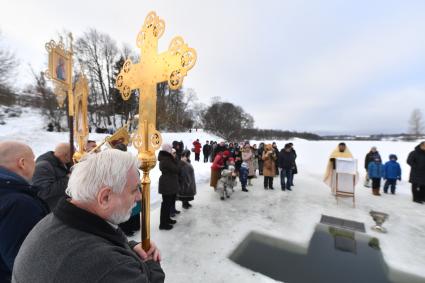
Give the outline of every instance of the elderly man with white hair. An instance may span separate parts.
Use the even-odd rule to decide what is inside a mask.
[[[32,149],[27,145],[23,143],[14,141],[4,141],[0,143],[0,282],[10,282],[14,261],[23,241],[31,230],[42,218],[48,214],[49,210],[47,206],[42,200],[38,198],[30,183],[35,168],[34,155]]]
[[[153,242],[149,251],[144,251],[140,243],[129,242],[117,225],[128,220],[136,201],[140,200],[141,196],[139,189],[138,164],[137,159],[129,153],[113,149],[109,149],[93,155],[89,155],[86,159],[75,165],[66,191],[70,198],[61,200],[51,214],[46,217],[35,226],[23,244],[16,259],[12,277],[12,282],[145,282],[163,282],[166,277],[160,265],[160,253]]]

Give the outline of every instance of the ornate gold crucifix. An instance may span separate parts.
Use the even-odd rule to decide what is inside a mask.
[[[170,89],[177,89],[181,87],[184,78],[189,70],[194,66],[197,57],[194,49],[188,47],[188,46],[181,37],[175,37],[171,42],[168,50],[158,55],[158,39],[163,35],[165,28],[165,22],[157,16],[155,12],[150,12],[147,16],[140,32],[137,37],[137,45],[141,50],[140,62],[134,65],[128,58],[118,76],[116,86],[119,89],[124,100],[128,100],[131,95],[131,90],[139,90],[139,120],[137,132],[133,138],[133,144],[138,150],[138,158],[141,163],[141,168],[143,172],[142,183],[142,215],[141,219],[142,241],[142,246],[147,251],[150,247],[150,184],[149,171],[155,166],[156,162],[155,150],[160,148],[162,141],[161,135],[156,129],[156,107],[157,95],[156,91],[157,83],[168,81]]]

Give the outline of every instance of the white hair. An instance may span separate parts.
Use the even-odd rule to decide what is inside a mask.
[[[66,192],[72,199],[85,202],[95,200],[98,193],[101,188],[106,186],[111,188],[114,193],[121,193],[124,189],[127,180],[127,176],[131,169],[137,171],[138,165],[138,159],[130,153],[114,149],[108,149],[96,154],[91,154],[85,159],[74,166],[67,186]]]

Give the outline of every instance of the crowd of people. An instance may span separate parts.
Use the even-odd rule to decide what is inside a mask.
[[[377,147],[373,146],[366,155],[364,163],[365,175],[364,186],[372,189],[372,194],[376,196],[381,196],[380,190],[381,188],[381,181],[384,180],[383,191],[386,195],[387,193],[396,194],[397,181],[401,181],[402,177],[402,171],[396,154],[390,154],[387,162],[383,163],[382,159]],[[411,186],[413,201],[421,204],[425,203],[425,141],[417,145],[413,151],[409,153],[406,163],[411,167],[409,179]],[[331,188],[334,194],[336,189],[335,174],[335,162],[337,158],[348,158],[352,160],[353,156],[346,144],[342,142],[338,146],[331,154],[329,160],[324,180]],[[355,185],[358,180],[358,173],[355,176]]]
[[[228,170],[232,171],[233,179],[229,178],[227,171],[221,183],[226,182],[234,183],[234,178],[239,178],[243,192],[249,192],[247,186],[252,186],[252,179],[263,175],[264,190],[274,190],[273,181],[275,177],[280,175],[280,188],[284,191],[286,190],[291,191],[294,184],[293,181],[294,174],[298,173],[296,162],[297,155],[292,143],[288,143],[279,151],[275,142],[271,144],[259,143],[258,149],[256,144],[251,144],[247,141],[239,143],[235,142],[227,143],[223,141],[219,143],[212,141],[207,141],[203,147],[204,162],[212,161],[211,170],[210,186],[219,191],[221,200],[225,199],[223,191],[227,187],[220,184],[223,170]]]
[[[124,277],[129,282],[164,282],[165,275],[160,264],[161,256],[154,242],[150,242],[151,249],[144,251],[140,243],[127,240],[139,227],[141,189],[138,159],[128,152],[125,144],[119,143],[107,150],[99,151],[94,141],[88,141],[86,150],[91,152],[79,163],[72,165],[70,156],[71,146],[66,143],[58,144],[54,150],[44,153],[36,159],[30,145],[15,141],[1,141],[0,149],[0,282],[121,282]],[[297,155],[292,143],[287,143],[280,151],[275,143],[268,144],[232,143],[207,141],[203,147],[197,139],[189,151],[182,142],[175,141],[171,144],[163,144],[158,156],[160,175],[158,190],[162,197],[159,230],[171,230],[177,222],[173,217],[180,213],[176,208],[176,201],[181,201],[183,208],[190,209],[196,193],[196,183],[194,171],[190,158],[191,152],[195,152],[195,160],[200,161],[201,149],[204,154],[203,161],[212,163],[210,185],[220,192],[220,199],[229,198],[238,178],[243,192],[248,192],[254,178],[263,177],[264,190],[274,190],[273,179],[280,174],[280,189],[291,191],[294,185],[294,176],[298,171],[296,161]],[[365,157],[365,169],[367,173],[364,185],[371,188],[374,195],[380,195],[381,179],[385,180],[383,192],[395,194],[397,181],[401,180],[401,168],[396,155],[392,154],[384,165],[376,147],[372,147]],[[409,181],[412,185],[413,202],[425,203],[425,142],[421,142],[409,155],[407,161],[411,169]],[[340,143],[330,157],[325,180],[329,180],[335,167],[335,158],[354,158],[345,143]]]
[[[366,176],[364,184],[365,187],[371,187],[374,195],[380,196],[381,180],[384,180],[383,191],[386,195],[390,190],[391,194],[396,194],[396,189],[397,181],[401,181],[402,175],[401,167],[398,162],[398,158],[396,154],[390,154],[387,162],[383,163],[380,153],[376,147],[372,147],[365,157],[365,164]],[[425,142],[421,142],[413,151],[409,153],[407,160],[407,164],[411,167],[409,179],[411,186],[413,201],[422,204],[425,202]]]

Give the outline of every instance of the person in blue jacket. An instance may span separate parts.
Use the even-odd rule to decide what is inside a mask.
[[[381,195],[379,191],[380,191],[381,179],[384,175],[384,167],[382,164],[380,157],[376,156],[374,159],[374,161],[369,163],[368,166],[368,175],[369,177],[372,181],[372,191],[373,195],[379,196]]]
[[[10,141],[0,142],[0,282],[10,282],[15,258],[23,242],[33,227],[50,212],[47,205],[44,201],[37,197],[37,192],[30,184],[35,168],[34,154],[29,146],[20,142]]]
[[[386,181],[383,188],[384,192],[384,193],[388,193],[388,189],[390,186],[391,190],[391,194],[395,194],[397,180],[401,180],[401,169],[400,165],[397,161],[398,157],[394,154],[390,154],[389,158],[390,160],[389,161],[385,163],[384,168],[384,176],[383,176]]]

